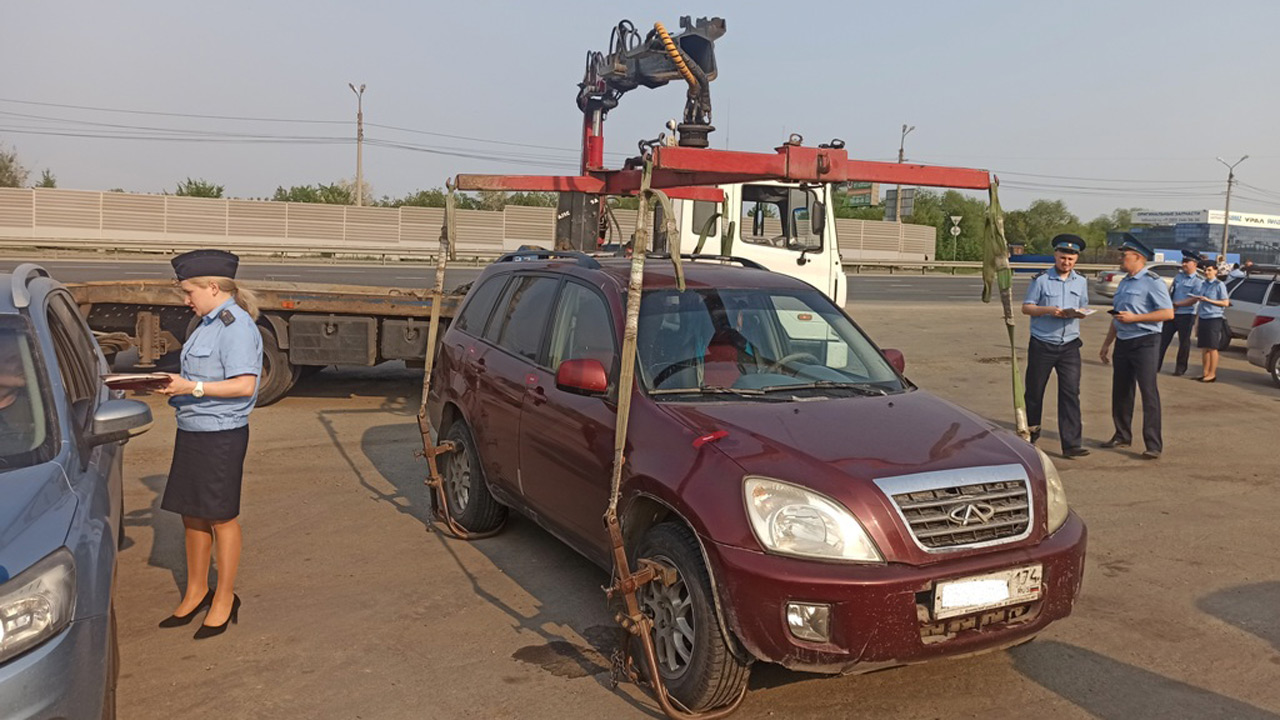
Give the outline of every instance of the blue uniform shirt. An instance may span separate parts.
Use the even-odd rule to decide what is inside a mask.
[[[1032,279],[1023,304],[1069,309],[1078,309],[1088,307],[1088,290],[1086,278],[1073,270],[1064,280],[1055,268],[1039,274]],[[1058,318],[1047,315],[1032,317],[1030,321],[1031,336],[1045,343],[1060,345],[1075,341],[1079,336],[1079,318]]]
[[[1205,281],[1196,274],[1188,275],[1183,271],[1179,271],[1173,279],[1171,289],[1172,301],[1176,303],[1187,299],[1192,295],[1200,295],[1201,284]],[[1175,306],[1175,313],[1182,315],[1195,315],[1198,302],[1187,306]]]
[[[1113,308],[1117,311],[1125,311],[1137,314],[1145,314],[1161,309],[1172,309],[1172,301],[1167,287],[1161,278],[1145,268],[1135,275],[1126,275],[1120,282],[1113,300]],[[1115,320],[1116,337],[1122,341],[1162,332],[1162,322],[1122,323]]]
[[[1216,279],[1212,281],[1205,280],[1200,286],[1198,294],[1204,297],[1217,300],[1228,300],[1228,293],[1224,282]],[[1220,318],[1224,316],[1224,307],[1200,301],[1197,305],[1197,313],[1200,318]]]
[[[253,319],[230,298],[203,318],[183,345],[181,353],[181,376],[192,381],[212,382],[248,374],[260,377],[262,365],[262,339]],[[233,398],[195,397],[191,395],[174,396],[169,401],[176,410],[177,425],[180,430],[201,432],[236,429],[248,424],[248,416],[256,401],[257,385],[251,397]],[[219,316],[225,311],[230,312],[233,322],[227,325]]]

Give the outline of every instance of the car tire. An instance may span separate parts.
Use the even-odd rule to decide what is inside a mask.
[[[653,636],[660,674],[669,693],[688,709],[695,712],[725,705],[738,698],[749,679],[751,665],[741,663],[731,651],[721,631],[712,598],[710,578],[692,530],[681,524],[663,523],[648,530],[637,547],[636,557],[653,559],[676,570],[678,580],[669,588],[656,581],[644,585],[637,594],[641,607],[654,623]],[[643,653],[636,656],[643,667]]]
[[[109,614],[108,624],[107,665],[103,703],[101,716],[102,720],[114,720],[117,716],[116,710],[117,700],[117,688],[120,662],[116,614],[113,601]]]
[[[296,381],[301,368],[291,364],[285,351],[280,348],[273,333],[263,325],[257,325],[262,338],[263,352],[262,374],[260,378],[256,407],[262,407],[275,403],[286,395]]]
[[[444,484],[444,492],[450,516],[467,531],[475,533],[489,532],[500,527],[506,518],[507,509],[492,496],[487,485],[474,440],[465,422],[460,420],[452,424],[446,435],[446,440],[453,443],[455,449],[443,456],[440,469]]]
[[[1280,388],[1280,345],[1272,350],[1267,362],[1267,369],[1274,383]]]

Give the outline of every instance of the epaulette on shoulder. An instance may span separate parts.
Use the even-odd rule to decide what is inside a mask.
[[[226,326],[232,325],[236,320],[235,316],[230,309],[224,309],[218,316],[220,321]]]
[[[1048,269],[1042,269],[1032,277],[1033,280],[1044,276],[1048,273]]]

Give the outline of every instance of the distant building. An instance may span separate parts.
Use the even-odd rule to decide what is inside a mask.
[[[1222,210],[1198,210],[1194,211],[1140,211],[1133,214],[1132,220],[1135,224],[1148,226],[1127,229],[1149,247],[1197,251],[1214,257],[1221,252],[1224,214]],[[1231,253],[1239,253],[1242,258],[1269,264],[1280,263],[1280,216],[1232,212],[1229,229],[1228,248]],[[1108,232],[1107,241],[1109,246],[1120,245],[1123,231]]]

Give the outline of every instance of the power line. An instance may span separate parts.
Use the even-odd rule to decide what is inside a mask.
[[[42,102],[0,98],[0,102],[35,106],[127,114],[221,120],[264,122],[347,125],[350,121],[340,120],[297,119],[253,117],[205,114],[134,110]]]

